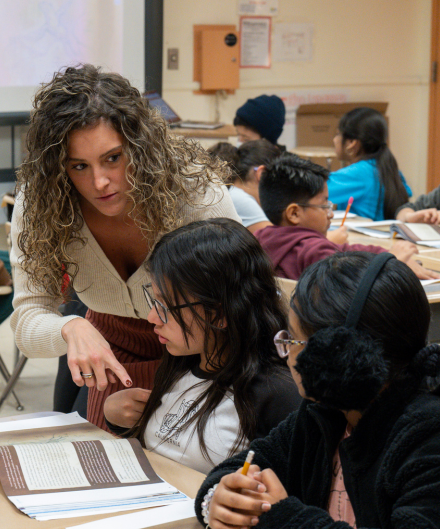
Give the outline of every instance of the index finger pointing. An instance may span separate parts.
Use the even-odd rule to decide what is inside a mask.
[[[111,369],[113,373],[117,376],[125,387],[131,387],[133,383],[130,377],[125,369],[116,359],[112,359],[112,360],[107,367],[107,368]]]

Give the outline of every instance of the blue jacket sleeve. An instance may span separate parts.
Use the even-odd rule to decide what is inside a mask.
[[[346,208],[349,198],[353,197],[354,201],[358,201],[364,197],[365,193],[365,180],[362,174],[362,172],[353,170],[352,166],[348,166],[330,174],[328,182],[329,199],[337,205],[338,210],[342,210]]]

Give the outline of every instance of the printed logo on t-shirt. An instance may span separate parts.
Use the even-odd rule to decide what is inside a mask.
[[[180,447],[180,444],[178,440],[182,432],[181,428],[183,425],[180,421],[194,402],[194,400],[186,401],[184,398],[178,409],[177,413],[167,413],[163,418],[159,431],[155,431],[155,436],[161,439]],[[186,420],[188,420],[198,411],[198,405],[187,415]]]

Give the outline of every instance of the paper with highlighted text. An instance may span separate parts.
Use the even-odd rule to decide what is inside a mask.
[[[35,430],[29,426],[37,423],[32,420],[16,423],[22,434],[17,436],[18,444],[8,445],[0,444],[0,483],[7,497],[16,507],[29,516],[41,520],[46,520],[123,511],[169,504],[189,499],[183,493],[157,476],[137,439],[118,439],[105,432],[99,439],[89,439],[93,429],[100,430],[72,413],[72,417],[53,417],[40,420]],[[59,432],[67,427],[80,429],[76,433],[80,439],[85,435],[85,440],[63,442]],[[0,426],[3,435],[13,437],[18,433],[13,424]],[[74,438],[72,430],[66,437]],[[27,436],[30,442],[24,442]]]

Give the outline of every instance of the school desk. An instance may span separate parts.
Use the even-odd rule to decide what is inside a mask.
[[[30,518],[18,510],[6,497],[0,485],[0,529],[64,529],[84,523],[113,516],[127,514],[134,511],[126,511],[109,515],[99,515],[47,521],[38,521]],[[176,462],[151,452],[146,451],[147,456],[157,474],[162,478],[186,494],[190,497],[194,498],[205,476],[201,473],[186,467]],[[202,527],[194,515],[194,518],[156,526],[161,529],[201,529]]]
[[[225,125],[216,129],[187,128],[182,128],[176,127],[171,129],[171,132],[188,138],[203,139],[215,139],[218,141],[228,141],[229,137],[233,136],[237,136],[236,130],[233,125]]]
[[[435,283],[425,287],[432,314],[432,318],[429,330],[428,338],[430,342],[440,342],[440,283]],[[426,268],[440,272],[440,249],[434,249],[420,245],[416,245],[419,253],[414,255],[414,259],[420,262]],[[394,241],[390,239],[375,238],[349,230],[349,234],[348,243],[353,244],[376,245],[388,249],[390,248]],[[411,310],[410,306],[407,310]]]

